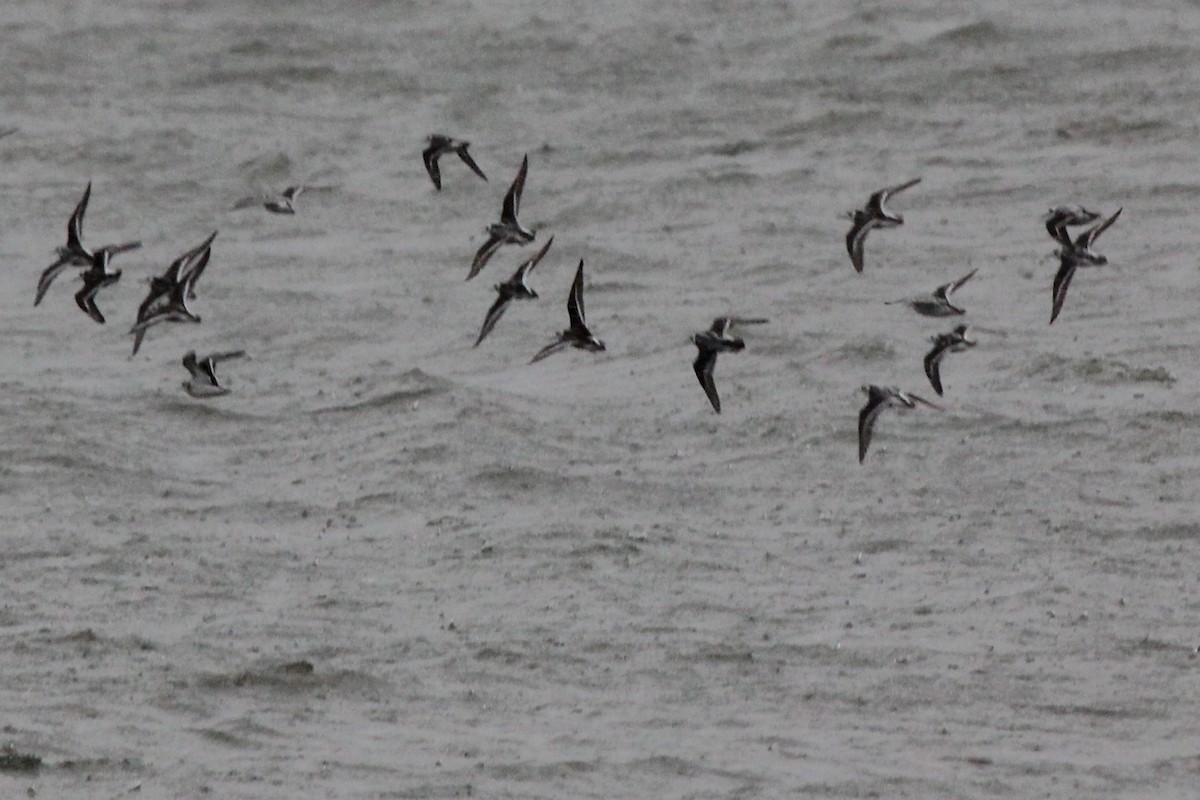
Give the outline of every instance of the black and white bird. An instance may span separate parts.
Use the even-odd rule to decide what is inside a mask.
[[[514,244],[523,245],[533,241],[537,233],[523,228],[518,220],[519,207],[528,168],[528,156],[525,155],[517,175],[504,198],[499,222],[489,225],[487,229],[489,237],[475,254],[467,278],[469,280],[476,276],[500,247],[504,244]]]
[[[709,329],[692,335],[691,341],[699,351],[693,365],[694,371],[715,412],[720,414],[721,404],[713,376],[718,353],[741,351],[745,346],[744,341],[740,338],[729,335],[729,329],[735,325],[764,324],[769,321],[764,318],[719,317],[715,319]]]
[[[232,208],[236,211],[260,205],[268,211],[276,214],[293,215],[297,212],[295,204],[300,195],[305,192],[326,191],[333,189],[333,186],[316,186],[305,184],[297,184],[286,187],[283,192],[276,194],[266,191],[261,194],[243,198],[236,202]]]
[[[976,345],[976,340],[968,338],[969,326],[964,324],[955,327],[952,331],[931,337],[934,346],[927,354],[924,359],[924,370],[938,396],[943,396],[943,388],[940,375],[940,364],[946,355],[953,352],[960,352]]]
[[[600,352],[606,349],[604,343],[592,334],[586,324],[583,294],[583,277],[584,261],[580,260],[568,299],[567,305],[570,327],[560,332],[556,341],[545,347],[532,358],[530,363],[534,363],[569,346],[593,352]]]
[[[1070,247],[1072,243],[1071,238],[1067,230],[1068,226],[1076,226],[1090,223],[1100,218],[1101,214],[1088,210],[1081,205],[1074,204],[1070,205],[1060,205],[1050,210],[1043,220],[1049,235],[1063,246]]]
[[[215,231],[203,242],[176,258],[161,276],[154,276],[148,279],[150,286],[147,296],[139,307],[134,325],[129,333],[135,337],[131,357],[136,355],[149,328],[162,322],[187,322],[198,323],[202,320],[187,307],[187,300],[195,297],[194,282],[204,270],[211,256],[211,246],[217,235]]]
[[[859,450],[859,462],[863,462],[870,444],[875,423],[879,415],[885,408],[892,407],[911,409],[920,404],[938,410],[945,410],[941,407],[912,393],[903,391],[897,387],[883,387],[876,385],[863,385],[861,390],[867,394],[868,400],[860,412],[858,426]]]
[[[203,399],[228,394],[230,390],[220,384],[216,374],[216,366],[220,361],[248,356],[244,350],[211,354],[199,360],[193,350],[186,353],[181,362],[190,374],[190,379],[183,382],[182,386],[189,395]]]
[[[1119,208],[1112,216],[1081,233],[1074,241],[1068,240],[1058,252],[1060,259],[1060,266],[1055,276],[1052,288],[1052,312],[1049,324],[1054,323],[1063,308],[1067,291],[1075,272],[1078,267],[1102,266],[1108,263],[1108,258],[1091,250],[1096,238],[1115,222],[1122,212],[1123,208]]]
[[[937,287],[932,294],[908,299],[886,302],[887,305],[902,303],[909,306],[920,315],[932,317],[945,317],[965,314],[965,309],[954,304],[950,299],[952,294],[974,276],[978,270],[974,269],[957,280]]]
[[[552,235],[538,253],[532,258],[522,263],[508,280],[495,286],[498,296],[488,311],[476,341],[473,346],[477,347],[493,329],[512,301],[520,299],[535,299],[539,296],[527,283],[528,276],[546,254],[554,239]]]
[[[43,271],[38,282],[34,305],[38,306],[51,285],[61,272],[71,267],[90,269],[93,263],[93,253],[83,245],[83,222],[90,198],[92,185],[89,181],[81,198],[74,209],[67,223],[67,243],[56,248],[57,260]],[[125,243],[105,246],[110,256],[123,252],[140,248],[142,244],[139,240]]]
[[[442,188],[439,164],[440,157],[451,152],[456,153],[463,162],[477,175],[486,182],[487,178],[468,152],[469,142],[440,134],[433,134],[428,137],[428,146],[422,153],[423,160],[429,176],[438,191]]]
[[[96,304],[95,297],[99,290],[115,284],[121,278],[121,270],[111,270],[109,265],[111,252],[109,248],[103,246],[94,252],[90,268],[82,273],[83,287],[76,293],[75,298],[78,307],[98,323],[104,324],[106,320]]]
[[[861,274],[864,267],[864,244],[867,235],[872,229],[894,227],[904,224],[904,218],[887,208],[886,204],[891,196],[919,183],[922,178],[917,178],[902,184],[882,189],[872,194],[864,208],[846,213],[853,219],[853,224],[846,237],[846,246],[855,270]]]

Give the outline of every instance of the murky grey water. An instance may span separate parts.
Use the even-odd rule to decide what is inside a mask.
[[[911,3],[608,4],[360,3],[13,3],[0,23],[0,126],[20,129],[0,142],[0,339],[3,343],[0,493],[0,699],[5,741],[45,762],[38,774],[0,774],[0,795],[174,797],[1190,797],[1194,786],[1199,438],[1195,251],[1198,19],[1195,4],[1038,6],[980,12],[934,1]],[[958,295],[981,344],[944,362],[946,413],[885,414],[864,466],[856,462],[861,383],[896,384],[931,395],[920,364],[931,335],[952,326],[886,305],[977,269]],[[470,284],[462,280],[524,152],[531,158],[521,220],[556,242],[532,280],[541,300],[515,304],[480,349],[470,348],[498,283],[531,251],[506,248]],[[63,274],[37,309],[32,292],[88,179],[95,182],[85,232],[93,244],[141,237],[145,248],[118,258],[122,281],[99,296],[110,323],[99,327],[74,307],[75,275]],[[132,361],[126,332],[149,277],[214,229],[221,231],[195,307],[203,324],[156,327]],[[1054,246],[1037,220],[1063,201],[1124,214],[1098,245],[1111,264],[1077,275],[1060,320],[1048,327]],[[771,317],[716,367],[725,413],[714,416],[692,374],[689,335],[724,313]],[[876,187],[924,177],[894,202],[906,226],[870,235],[865,274],[855,275],[844,252],[845,217]],[[566,324],[566,292],[578,259],[586,259],[588,321],[609,349],[525,363]],[[183,352],[247,348],[254,360],[221,365],[232,395],[204,404],[181,392]],[[470,139],[487,184],[449,157],[435,193],[418,154],[433,130]],[[336,188],[302,195],[294,218],[231,208],[240,197],[303,180]]]

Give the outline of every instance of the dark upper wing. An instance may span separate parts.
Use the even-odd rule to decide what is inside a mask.
[[[878,225],[877,220],[858,211],[855,216],[854,224],[847,234],[846,245],[853,265],[857,272],[862,273],[864,266],[864,244],[866,236],[870,229]]]
[[[901,392],[899,397],[903,400],[911,407],[915,407],[916,402],[935,410],[942,411],[946,410],[942,406],[934,403],[922,397],[911,392]]]
[[[516,226],[517,215],[519,211],[519,206],[528,167],[528,157],[525,155],[518,173],[504,199],[501,216],[501,221]]]
[[[423,151],[422,155],[425,166],[430,177],[436,189],[441,190],[441,185],[440,172],[438,164],[438,158],[440,154],[440,149],[437,145],[433,143],[431,137],[431,145]]]
[[[1082,233],[1077,239],[1075,245],[1077,249],[1089,249],[1098,237],[1102,233],[1116,221],[1123,211],[1123,207],[1103,222],[1096,225]]]
[[[77,254],[87,257],[91,255],[84,247],[82,242],[83,228],[83,220],[89,201],[92,184],[89,180],[82,197],[73,212],[68,222],[67,233],[67,248]]]
[[[891,195],[898,193],[919,183],[922,178],[917,178],[895,186],[885,188],[878,191],[871,195],[868,202],[868,209],[875,215],[882,217],[886,216],[883,206]]]
[[[489,309],[486,316],[477,339],[472,347],[478,347],[483,340],[492,330],[503,315],[511,301],[511,297],[502,292],[497,299]]]
[[[525,275],[532,271],[546,254],[554,240],[552,235],[537,254],[520,266],[525,270]]]
[[[887,396],[872,391],[866,404],[860,412],[858,428],[859,438],[859,458],[860,464],[864,461],[871,439],[875,422],[879,414],[885,406]]]
[[[584,263],[581,259],[572,285],[567,304],[571,329],[586,329],[583,293],[583,275]]]
[[[1046,218],[1046,228],[1051,237],[1066,247],[1072,247],[1072,242],[1066,228],[1071,217],[1062,211],[1052,211],[1050,215]]]
[[[463,143],[457,148],[457,152],[462,161],[476,174],[487,182],[487,177],[479,167],[467,151],[467,143]]]
[[[245,350],[239,350],[235,351],[228,351],[210,354],[205,360],[214,365],[220,361],[238,358],[248,357]]]
[[[940,335],[936,338],[934,346],[924,358],[924,370],[938,396],[944,395],[940,376],[940,363],[950,345],[950,340],[944,335]]]
[[[189,372],[193,378],[198,377],[199,373],[195,351],[188,351],[182,359],[182,364]]]
[[[535,363],[563,349],[568,344],[568,340],[564,338],[560,335],[556,341],[543,348],[531,359],[530,364]]]
[[[199,257],[182,277],[182,282],[187,285],[188,296],[194,297],[194,286],[203,273],[209,262],[211,255],[211,248],[205,248],[199,255]]]
[[[699,352],[693,364],[694,371],[704,391],[716,413],[721,413],[720,402],[713,377],[713,372],[717,355],[717,351],[699,346]]]
[[[35,306],[39,305],[49,287],[58,275],[70,265],[70,257],[63,257],[43,271],[39,279],[35,299]]]
[[[470,280],[477,275],[488,262],[504,241],[504,235],[492,233],[489,238],[477,251],[474,257],[466,280]]]
[[[1052,314],[1050,320],[1050,325],[1054,322],[1061,310],[1065,301],[1066,294],[1077,265],[1075,258],[1069,252],[1064,252],[1061,258],[1060,268],[1055,277],[1052,290]]]
[[[135,325],[143,322],[149,317],[157,302],[171,293],[175,285],[162,277],[151,278],[151,285],[147,296],[140,305],[138,309]]]
[[[976,268],[957,280],[942,287],[939,287],[945,290],[944,296],[947,297],[966,283],[975,275],[979,268]]]
[[[100,283],[90,283],[85,279],[84,287],[76,293],[75,298],[77,304],[79,308],[89,315],[92,319],[101,324],[105,324],[105,318],[96,305],[94,298],[95,294],[100,287]]]

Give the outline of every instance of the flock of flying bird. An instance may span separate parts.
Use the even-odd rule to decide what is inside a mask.
[[[1050,325],[1056,320],[1062,309],[1070,282],[1077,268],[1104,265],[1108,260],[1091,249],[1099,235],[1116,221],[1123,209],[1119,209],[1108,218],[1088,228],[1072,240],[1067,228],[1095,222],[1102,216],[1077,205],[1065,205],[1052,208],[1044,220],[1048,233],[1059,245],[1060,266],[1053,283]],[[861,274],[864,267],[864,246],[866,237],[871,229],[895,227],[904,223],[903,218],[885,207],[889,197],[920,182],[920,177],[905,183],[880,190],[871,195],[864,208],[850,212],[853,224],[846,238],[846,246],[855,270]],[[919,404],[938,410],[943,408],[915,394],[896,387],[866,385],[861,388],[868,398],[859,415],[859,462],[865,459],[876,420],[885,408],[913,409]],[[950,331],[932,337],[933,347],[924,358],[924,369],[932,387],[939,396],[944,395],[939,366],[946,355],[975,347],[976,341],[967,337],[969,325],[961,324]],[[951,295],[978,271],[973,270],[957,280],[937,287],[930,296],[901,301],[923,316],[935,317],[962,316],[966,311],[951,301]]]
[[[113,256],[142,247],[139,240],[89,249],[83,244],[83,223],[92,190],[90,181],[67,223],[67,243],[57,248],[58,259],[40,274],[34,305],[39,305],[56,277],[70,267],[81,268],[82,288],[74,295],[78,307],[99,324],[106,321],[96,302],[97,293],[120,280],[121,270],[110,267]],[[137,353],[148,330],[161,323],[199,323],[202,319],[187,306],[196,297],[195,286],[208,264],[217,231],[173,260],[162,275],[149,278],[149,293],[139,306],[130,334],[134,337],[131,357]],[[1059,315],[1076,268],[1104,265],[1107,259],[1091,250],[1096,240],[1121,215],[1121,209],[1099,223],[1100,215],[1075,204],[1053,208],[1044,220],[1048,232],[1059,245],[1060,267],[1053,282],[1051,324]],[[743,351],[746,342],[730,333],[735,326],[766,324],[766,318],[716,317],[709,328],[690,337],[698,352],[692,368],[714,411],[720,414],[721,402],[712,376],[718,353]],[[537,233],[522,226],[517,217],[529,166],[527,154],[503,199],[499,221],[487,227],[488,237],[473,257],[466,280],[473,279],[505,244],[525,245],[534,241]],[[845,241],[854,270],[864,272],[866,237],[871,230],[901,226],[905,220],[886,206],[890,197],[921,182],[919,178],[874,192],[864,207],[848,213],[853,222]],[[595,353],[606,347],[587,327],[584,308],[584,261],[580,260],[567,299],[568,327],[530,359],[532,364],[570,346]],[[538,298],[527,279],[554,243],[551,236],[533,257],[521,263],[508,279],[494,286],[497,297],[488,310],[474,344],[477,348],[494,328],[513,300]],[[897,387],[866,385],[867,402],[859,414],[859,462],[864,461],[878,415],[888,407],[910,409],[920,405],[943,411],[939,405]],[[190,350],[181,361],[191,377],[182,386],[193,397],[208,398],[229,393],[217,378],[215,368],[219,361],[248,356],[240,350],[200,356]],[[946,355],[976,346],[968,334],[969,325],[961,324],[950,331],[932,337],[933,347],[924,358],[924,371],[937,395],[944,395],[939,367]],[[434,133],[422,155],[426,170],[436,189],[443,188],[439,158],[453,152],[482,180],[488,179],[468,151],[469,142]],[[966,310],[954,304],[950,297],[977,273],[974,269],[961,278],[936,288],[930,295],[900,301],[925,317],[962,316]],[[233,206],[240,209],[260,203],[271,213],[295,214],[294,200],[307,188],[298,184],[275,197],[246,199]],[[1096,223],[1072,239],[1068,228]]]

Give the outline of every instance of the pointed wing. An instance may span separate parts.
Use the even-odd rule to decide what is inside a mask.
[[[729,317],[727,319],[728,327],[747,325],[767,324],[770,321],[766,318],[753,318]]]
[[[877,417],[886,405],[888,396],[884,394],[871,391],[869,395],[868,403],[860,411],[858,428],[859,440],[859,462],[863,463],[873,434],[873,430]]]
[[[530,364],[535,363],[563,349],[569,342],[561,334],[556,341],[540,350],[531,360]]]
[[[96,305],[94,297],[100,287],[99,283],[95,283],[89,284],[85,279],[85,286],[75,295],[76,305],[98,323],[105,324],[105,318]]]
[[[538,253],[522,264],[519,270],[523,269],[525,277],[532,271],[546,254],[554,240],[552,235]]]
[[[1086,250],[1090,249],[1095,240],[1109,227],[1116,221],[1123,211],[1123,207],[1103,222],[1089,229],[1080,235],[1075,244],[1076,248]]]
[[[699,352],[693,364],[694,371],[715,412],[719,414],[721,410],[719,397],[715,385],[713,373],[717,356],[717,351],[699,346]]]
[[[72,252],[88,258],[90,254],[83,245],[82,241],[83,229],[83,219],[88,206],[92,184],[89,180],[82,197],[73,212],[68,222],[67,233],[67,248]]]
[[[504,234],[491,233],[488,240],[479,248],[474,257],[466,280],[470,280],[476,276],[488,262],[503,243],[505,239]]]
[[[477,339],[472,347],[478,347],[483,340],[493,329],[506,310],[511,301],[511,297],[501,293],[489,309],[486,316]]]
[[[525,155],[518,173],[504,199],[500,221],[517,228],[517,217],[519,210],[519,206],[527,172],[529,156]]]
[[[943,297],[947,298],[955,291],[971,279],[977,272],[978,268],[972,270],[959,279],[953,282],[940,287],[939,290],[944,290]]]
[[[232,206],[232,210],[241,210],[258,205],[263,203],[263,197],[259,196],[251,196],[240,199]]]
[[[893,195],[901,192],[920,183],[923,178],[919,177],[898,185],[886,188],[880,194],[882,194],[884,200]]]
[[[132,331],[135,338],[130,358],[133,358],[138,352],[145,335],[145,328]]]
[[[868,207],[872,213],[881,217],[887,216],[887,212],[884,209],[884,205],[891,196],[915,185],[921,182],[921,178],[919,177],[895,186],[885,188],[878,191],[871,195],[868,202]]]
[[[877,220],[866,215],[856,214],[854,224],[847,234],[846,241],[847,250],[850,256],[852,264],[857,272],[862,273],[864,266],[864,244],[867,233],[878,224]]]
[[[222,361],[240,358],[249,358],[245,350],[237,350],[235,351],[228,351],[211,354],[204,360],[214,365]]]
[[[103,249],[107,250],[111,255],[115,255],[121,253],[142,248],[142,242],[139,240],[113,245],[106,245]]]
[[[188,298],[195,298],[194,286],[203,273],[209,262],[211,255],[211,249],[207,248],[200,252],[199,257],[182,277],[182,282],[186,284]]]
[[[430,178],[435,186],[436,189],[440,191],[442,187],[441,185],[440,170],[438,165],[439,149],[432,141],[431,136],[431,145],[423,151],[422,155],[424,163]]]
[[[457,148],[457,152],[461,160],[476,174],[486,182],[487,178],[486,176],[467,151],[467,143],[463,143]]]
[[[943,389],[940,377],[940,363],[947,351],[949,344],[948,338],[942,335],[936,338],[934,346],[924,358],[924,370],[938,396],[943,396]]]
[[[945,411],[944,407],[938,404],[932,402],[920,396],[910,392],[900,392],[900,396],[909,402],[910,406],[915,403],[919,403],[934,410]]]
[[[70,256],[62,257],[43,271],[38,282],[34,305],[38,306],[52,283],[57,277],[63,271],[70,265]]]
[[[585,313],[583,295],[583,276],[584,262],[580,260],[567,302],[571,330],[580,329],[586,331]]]
[[[1062,309],[1069,286],[1077,265],[1075,258],[1069,252],[1064,252],[1061,258],[1060,268],[1055,277],[1052,290],[1052,314],[1050,320],[1050,325],[1054,322]]]

